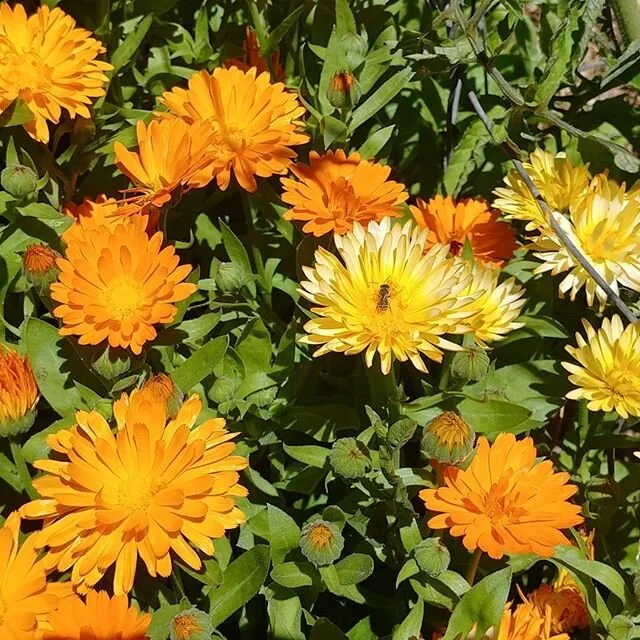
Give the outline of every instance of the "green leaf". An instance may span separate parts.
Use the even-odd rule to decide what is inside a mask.
[[[459,574],[450,570],[446,570],[436,577],[430,576],[423,572],[419,573],[416,577],[410,577],[410,583],[414,590],[423,600],[429,604],[446,609],[450,611],[454,609],[463,595],[469,590],[469,586],[466,580]]]
[[[323,617],[318,619],[312,629],[308,640],[346,640],[346,637],[342,631],[328,619]]]
[[[360,553],[353,553],[339,561],[335,566],[339,581],[341,585],[348,585],[357,584],[367,579],[374,572],[374,560],[368,555]]]
[[[0,478],[16,491],[22,491],[23,485],[15,466],[4,453],[0,453]]]
[[[389,429],[387,437],[387,443],[392,450],[397,450],[403,447],[413,436],[417,427],[417,423],[413,420],[409,418],[403,418],[393,424]]]
[[[267,56],[276,50],[280,42],[297,21],[304,8],[304,4],[302,4],[289,13],[283,20],[270,34],[266,43],[263,47],[261,52],[263,56]]]
[[[252,270],[248,254],[244,246],[240,240],[224,222],[220,219],[220,227],[223,243],[231,262],[240,268],[245,277],[247,288],[254,297],[256,293],[255,284],[251,278]]]
[[[335,8],[336,20],[336,30],[339,35],[342,36],[346,34],[357,34],[357,28],[354,16],[350,8],[348,0],[336,0]]]
[[[412,608],[407,616],[404,620],[394,631],[392,636],[392,640],[411,640],[420,637],[424,613],[424,602],[421,598],[416,605]]]
[[[265,545],[258,545],[244,553],[230,564],[225,571],[222,585],[216,589],[210,592],[210,610],[213,626],[217,627],[256,595],[259,591],[268,573],[270,563],[269,548]]]
[[[315,445],[303,445],[297,446],[284,444],[283,447],[285,451],[289,456],[298,461],[313,467],[324,468],[330,453],[330,449]]]
[[[391,125],[380,129],[368,137],[359,149],[358,152],[363,160],[368,160],[374,158],[388,142],[392,135],[395,129],[395,125]]]
[[[295,562],[286,562],[274,566],[271,572],[271,578],[280,585],[290,588],[297,588],[311,586],[318,583],[320,578],[316,568],[309,562],[297,561]]]
[[[275,565],[282,563],[285,557],[290,550],[298,547],[300,538],[301,531],[294,519],[289,515],[274,505],[267,504],[269,531],[269,538],[272,560]]]
[[[413,76],[413,71],[409,68],[405,68],[397,73],[396,73],[354,110],[352,117],[349,123],[349,131],[352,132],[371,118],[394,98],[401,91],[408,86],[408,84]]]
[[[167,640],[169,634],[171,621],[183,610],[181,604],[173,604],[163,603],[159,609],[153,612],[150,626],[147,632],[150,640]]]
[[[272,349],[271,340],[269,332],[261,319],[257,318],[247,323],[238,342],[235,347],[236,351],[242,360],[245,368],[245,374],[248,376],[258,373],[266,373],[270,371],[271,367]]]
[[[476,634],[480,637],[492,626],[498,624],[502,615],[507,599],[511,583],[512,568],[508,567],[489,575],[464,594],[452,614],[443,640],[455,640],[460,637],[465,637],[475,625]]]
[[[325,149],[327,149],[335,142],[341,143],[345,141],[348,129],[344,122],[333,116],[329,115],[325,115],[322,119],[321,124],[321,129],[323,132],[323,141]]]
[[[33,114],[27,105],[22,100],[18,98],[11,103],[0,115],[0,127],[10,127],[24,124],[31,121],[33,118]]]
[[[114,77],[122,67],[129,63],[142,43],[153,21],[153,15],[147,15],[125,39],[119,47],[115,51],[111,59],[111,64],[114,66],[113,73]]]
[[[59,335],[58,330],[46,322],[32,317],[27,321],[24,336],[27,352],[41,393],[47,401],[60,416],[68,416],[73,414],[84,406],[79,392],[73,383],[73,379],[82,379],[91,373],[83,365],[79,358],[65,338]]]
[[[195,352],[173,372],[172,377],[176,385],[185,393],[189,391],[197,384],[213,372],[214,365],[222,360],[228,347],[229,336],[219,336],[206,344]]]
[[[466,396],[457,406],[459,413],[477,433],[504,432],[515,429],[531,417],[531,411],[525,407],[499,400],[488,399],[483,402]]]
[[[302,608],[300,599],[295,592],[277,585],[271,585],[267,590],[267,609],[270,625],[270,631],[271,637],[281,640],[305,640],[305,636],[301,629],[302,623]]]

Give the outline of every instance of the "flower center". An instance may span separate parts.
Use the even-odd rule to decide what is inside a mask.
[[[330,528],[320,523],[313,527],[309,533],[309,540],[315,548],[324,549],[330,546],[333,540],[333,533]]]
[[[176,640],[190,640],[193,634],[202,631],[202,628],[191,614],[186,613],[176,617],[173,622],[173,628]]]
[[[30,99],[32,93],[46,92],[51,88],[51,82],[52,68],[43,61],[36,52],[24,52],[18,51],[11,46],[5,46],[0,56],[0,80],[4,83],[8,81],[10,85],[16,87],[21,98]]]
[[[454,239],[452,239],[449,244],[450,252],[452,256],[458,256],[460,253],[463,247],[463,243],[458,240]]]
[[[508,477],[503,477],[497,484],[493,484],[485,497],[484,508],[486,514],[494,524],[500,523],[501,524],[514,521],[522,512],[515,501],[513,497],[507,490]]]
[[[361,198],[355,192],[349,181],[344,176],[329,185],[327,192],[323,197],[324,204],[329,210],[333,218],[337,220],[353,220],[358,219],[363,223],[367,222],[358,215],[364,208]]]
[[[627,398],[631,395],[636,395],[637,391],[640,387],[640,379],[636,376],[626,371],[618,370],[613,370],[608,373],[604,381],[607,390],[614,398],[618,399]]]
[[[118,489],[118,496],[117,501],[118,505],[129,509],[133,512],[143,513],[147,510],[156,491],[156,489],[150,478],[139,477],[134,479],[121,482]]]
[[[140,310],[144,303],[145,297],[138,283],[128,278],[124,277],[114,282],[104,293],[103,300],[113,317],[121,321],[130,318]]]

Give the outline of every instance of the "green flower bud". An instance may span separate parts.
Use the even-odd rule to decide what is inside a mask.
[[[213,627],[210,616],[206,613],[194,607],[177,614],[170,623],[170,629],[169,634],[170,640],[210,640],[213,632]]]
[[[59,270],[56,264],[57,259],[61,257],[59,253],[44,244],[33,244],[28,246],[22,257],[25,276],[28,282],[39,290],[41,294],[48,293],[49,286],[58,278]]]
[[[131,354],[124,349],[107,346],[92,364],[94,370],[106,380],[112,380],[120,377],[126,373],[131,369],[133,358]]]
[[[478,346],[474,346],[455,353],[451,362],[451,374],[456,378],[466,381],[477,381],[482,379],[488,372],[490,361],[485,350]]]
[[[330,463],[335,472],[342,477],[349,479],[359,478],[365,475],[370,465],[369,453],[367,447],[362,443],[354,438],[343,438],[338,440],[334,443],[329,456]]]
[[[245,282],[246,278],[243,269],[236,264],[228,262],[219,264],[219,268],[215,278],[216,285],[221,292],[228,293],[239,290]]]
[[[318,518],[305,524],[302,529],[300,541],[300,547],[303,554],[306,558],[316,566],[328,565],[336,561],[341,555],[344,545],[344,537],[336,525],[328,521]]]
[[[421,450],[426,457],[447,464],[456,464],[462,461],[472,452],[475,438],[475,432],[458,414],[452,411],[448,411],[438,416],[425,428],[421,445]]]
[[[343,71],[337,73],[331,78],[327,92],[327,97],[331,105],[341,110],[347,110],[352,109],[359,99],[361,94],[358,82],[353,74],[347,71]]]
[[[38,177],[34,171],[29,167],[19,164],[15,164],[4,169],[0,175],[0,183],[5,191],[17,199],[21,199],[35,192],[37,188]]]
[[[216,379],[209,393],[209,397],[217,404],[231,400],[233,398],[236,386],[231,379],[224,376]]]
[[[416,562],[421,571],[432,577],[436,577],[448,569],[450,561],[450,554],[446,546],[441,542],[440,538],[433,537],[422,541],[416,546],[413,552]]]

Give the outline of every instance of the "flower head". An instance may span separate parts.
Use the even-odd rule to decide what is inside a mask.
[[[587,192],[590,180],[588,166],[576,166],[563,154],[554,155],[541,149],[536,149],[530,156],[529,162],[522,163],[525,169],[551,209],[561,213],[567,212],[571,204],[580,200]],[[504,179],[506,187],[497,188],[494,192],[497,198],[492,205],[509,217],[527,221],[526,230],[546,230],[550,228],[544,215],[528,188],[514,169]]]
[[[302,527],[300,542],[301,551],[309,561],[318,566],[330,564],[339,558],[342,552],[344,544],[344,538],[341,532],[334,523],[319,518],[308,522]]]
[[[571,640],[566,633],[556,633],[552,628],[552,611],[547,608],[542,612],[521,594],[523,602],[514,607],[509,602],[505,607],[500,623],[496,640]]]
[[[524,325],[516,321],[526,301],[523,288],[517,284],[514,278],[498,283],[500,272],[478,262],[471,264],[464,260],[465,267],[472,277],[462,295],[476,296],[469,308],[475,313],[465,320],[478,342],[483,344],[504,339],[508,333]]]
[[[586,340],[580,333],[576,334],[577,347],[566,345],[566,350],[578,362],[562,362],[563,367],[570,373],[569,380],[576,388],[570,391],[566,396],[571,399],[584,399],[588,401],[588,408],[593,411],[615,411],[623,418],[640,415],[640,329],[634,324],[625,327],[618,315],[603,319],[601,328],[597,331],[584,319],[583,324],[586,334]]]
[[[27,430],[33,423],[35,407],[40,396],[34,374],[27,358],[23,356],[0,342],[0,435],[13,435]]]
[[[550,611],[550,628],[553,633],[571,633],[576,630],[588,628],[589,624],[589,617],[583,597],[577,587],[557,587],[547,584],[543,584],[529,595],[529,601],[543,616],[546,611]]]
[[[62,600],[54,612],[49,615],[48,628],[44,633],[43,640],[148,640],[147,631],[152,618],[149,614],[140,614],[137,609],[129,607],[126,595],[118,595],[111,598],[106,592],[89,590],[84,601],[76,595]]]
[[[117,164],[120,170],[128,176],[135,185],[131,192],[138,193],[127,200],[140,206],[151,205],[158,208],[168,203],[176,190],[186,191],[191,188],[205,187],[213,178],[214,168],[208,149],[212,136],[210,128],[201,122],[187,124],[183,119],[175,117],[165,117],[150,121],[148,128],[141,119],[136,124],[138,147],[138,153],[129,150],[120,142],[115,142],[114,149]]]
[[[431,421],[425,428],[420,450],[428,457],[442,463],[456,464],[467,458],[473,449],[475,432],[456,412],[448,411],[441,414]]]
[[[63,209],[64,214],[74,219],[74,223],[62,234],[62,240],[67,245],[74,241],[85,241],[88,233],[92,232],[101,226],[105,225],[113,229],[126,218],[133,216],[143,216],[140,207],[132,203],[119,202],[102,194],[94,200],[86,197],[81,204],[68,202]],[[147,226],[148,230],[153,226],[148,222]]]
[[[255,32],[247,25],[245,33],[245,38],[243,44],[244,55],[242,59],[236,58],[230,58],[225,61],[225,67],[229,68],[234,66],[243,71],[248,71],[251,67],[255,67],[258,74],[266,72],[271,73],[274,80],[278,82],[284,82],[285,78],[285,73],[280,61],[280,55],[278,51],[273,52],[270,59],[270,68],[266,60],[262,57],[259,44]]]
[[[113,407],[118,432],[114,435],[103,417],[96,412],[79,411],[76,415],[77,425],[48,437],[48,442],[62,461],[40,460],[34,465],[46,473],[33,482],[42,497],[22,507],[24,517],[47,520],[43,530],[37,534],[36,547],[47,548],[46,565],[61,571],[71,570],[71,581],[80,592],[93,587],[115,563],[114,588],[116,594],[128,593],[132,588],[138,557],[142,560],[151,576],[169,576],[172,568],[172,552],[195,571],[201,568],[200,557],[193,547],[208,555],[215,553],[212,539],[224,536],[225,531],[244,522],[244,514],[235,506],[234,497],[246,495],[246,490],[238,484],[238,471],[247,466],[247,459],[231,455],[236,446],[230,441],[236,435],[226,431],[224,419],[210,419],[194,427],[202,406],[199,396],[191,396],[168,422],[166,403],[137,390],[130,395],[123,394]]]
[[[50,613],[59,605],[61,599],[69,596],[72,592],[68,583],[47,583],[45,565],[44,561],[38,559],[38,554],[34,544],[34,535],[30,536],[20,545],[19,540],[20,518],[17,512],[10,514],[0,529],[0,637],[4,639],[19,640],[32,640],[40,638]]]
[[[463,536],[463,544],[470,552],[478,548],[499,560],[505,553],[535,553],[544,557],[551,557],[556,545],[570,543],[561,530],[581,523],[580,507],[567,501],[578,489],[568,483],[568,473],[554,473],[551,461],[536,462],[536,448],[531,437],[517,442],[513,434],[501,433],[491,446],[483,435],[479,439],[476,453],[467,470],[447,466],[444,472],[445,486],[437,489],[426,489],[419,492],[428,509],[439,513],[429,520],[428,526],[435,529],[448,528],[452,536]]]
[[[48,121],[56,123],[60,121],[64,108],[73,119],[77,116],[90,117],[88,106],[94,98],[104,95],[104,86],[108,80],[105,72],[113,69],[110,64],[97,60],[97,56],[105,51],[100,42],[93,38],[89,32],[76,26],[75,20],[58,8],[51,9],[45,5],[39,7],[35,14],[27,17],[23,4],[17,3],[14,8],[4,1],[0,6],[0,112],[4,112],[18,97],[26,104],[34,117],[23,126],[33,138],[45,143],[49,141]]]
[[[213,630],[210,616],[196,608],[191,608],[176,615],[170,624],[170,640],[210,640]]]
[[[555,215],[555,219],[580,251],[614,291],[618,292],[620,284],[640,293],[640,199],[629,196],[624,184],[620,185],[601,176],[597,176],[592,183],[591,189],[587,195],[570,203],[569,217]],[[592,307],[597,299],[601,311],[607,302],[607,295],[566,247],[563,241],[550,229],[533,239],[531,246],[537,258],[544,262],[535,273],[550,272],[553,276],[567,272],[559,286],[561,296],[568,293],[572,301],[584,285],[588,304]]]
[[[40,287],[41,291],[45,291],[51,283],[57,279],[58,272],[57,263],[57,259],[61,257],[60,254],[49,246],[42,243],[36,243],[28,246],[22,257],[24,272],[27,279],[31,284]]]
[[[355,221],[365,226],[371,221],[379,221],[388,216],[397,217],[401,215],[401,205],[409,197],[403,185],[389,179],[391,168],[361,158],[357,152],[347,156],[343,150],[327,152],[323,157],[312,150],[310,154],[310,165],[299,163],[292,165],[291,170],[297,180],[290,178],[281,178],[284,189],[282,200],[293,207],[284,214],[285,219],[304,221],[303,231],[319,236],[332,232],[342,234],[352,230]]]
[[[214,134],[210,151],[218,186],[224,190],[229,186],[232,170],[242,189],[252,192],[257,189],[256,176],[268,177],[274,174],[285,174],[296,154],[291,148],[309,141],[307,136],[299,132],[304,108],[300,106],[296,96],[279,83],[272,84],[268,73],[257,74],[257,70],[252,68],[245,72],[235,67],[230,69],[216,68],[211,74],[203,70],[189,78],[187,89],[177,88],[163,94],[162,100],[171,113],[185,120],[189,125],[204,121]]]
[[[68,246],[65,258],[58,261],[61,272],[58,281],[51,286],[51,297],[58,303],[53,314],[62,321],[61,335],[79,335],[79,344],[97,345],[106,340],[111,347],[129,348],[136,355],[141,353],[143,345],[157,336],[154,324],[165,324],[172,321],[177,311],[175,303],[187,298],[197,289],[194,284],[183,282],[192,269],[189,265],[180,265],[173,246],[162,248],[163,236],[159,231],[150,238],[145,234],[146,221],[145,217],[134,217],[121,222],[112,229],[105,225],[86,232],[86,241],[73,242]]]
[[[429,230],[425,247],[429,248],[436,244],[444,244],[449,246],[450,253],[454,256],[460,255],[466,241],[470,242],[474,257],[483,262],[496,267],[501,267],[512,258],[516,246],[515,229],[506,222],[498,220],[498,213],[490,209],[484,200],[465,199],[456,203],[451,196],[445,197],[438,195],[426,202],[419,198],[414,206],[409,207],[418,225]]]
[[[315,267],[302,267],[308,280],[302,282],[300,293],[314,304],[311,310],[319,316],[306,323],[303,342],[321,346],[313,355],[318,356],[334,351],[352,355],[365,351],[366,366],[372,365],[375,354],[380,353],[382,373],[389,373],[393,359],[408,360],[421,371],[427,371],[422,355],[439,362],[443,359],[441,349],[459,349],[457,345],[445,339],[443,334],[469,331],[462,321],[473,312],[466,310],[472,298],[461,295],[469,280],[460,276],[463,265],[457,265],[448,257],[446,246],[433,247],[425,256],[423,250],[426,232],[420,230],[411,222],[392,225],[388,216],[379,223],[371,222],[367,229],[355,223],[353,231],[334,238],[342,260],[322,248],[315,252]]]

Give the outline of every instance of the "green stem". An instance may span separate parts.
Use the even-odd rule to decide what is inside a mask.
[[[257,237],[256,231],[253,220],[253,216],[248,194],[243,191],[242,198],[248,232],[248,240],[251,247],[251,251],[263,293],[263,296],[268,307],[272,309],[272,302],[271,291],[268,290],[265,278],[265,273],[264,264],[260,250],[256,243]]]
[[[24,489],[31,499],[37,499],[40,497],[34,488],[32,483],[32,479],[23,456],[21,446],[14,438],[10,438],[10,447],[15,466]]]
[[[480,560],[482,555],[482,550],[479,548],[477,548],[472,557],[470,561],[469,566],[467,570],[466,579],[470,586],[473,586],[475,579]]]
[[[399,395],[393,366],[388,374],[383,374],[379,367],[378,363],[374,362],[372,367],[366,367],[366,371],[371,393],[371,404],[377,410],[382,409],[386,409],[389,422],[392,423],[400,419]]]
[[[174,568],[171,574],[171,579],[174,587],[174,591],[182,598],[186,597],[186,595],[179,567],[174,563]]]

